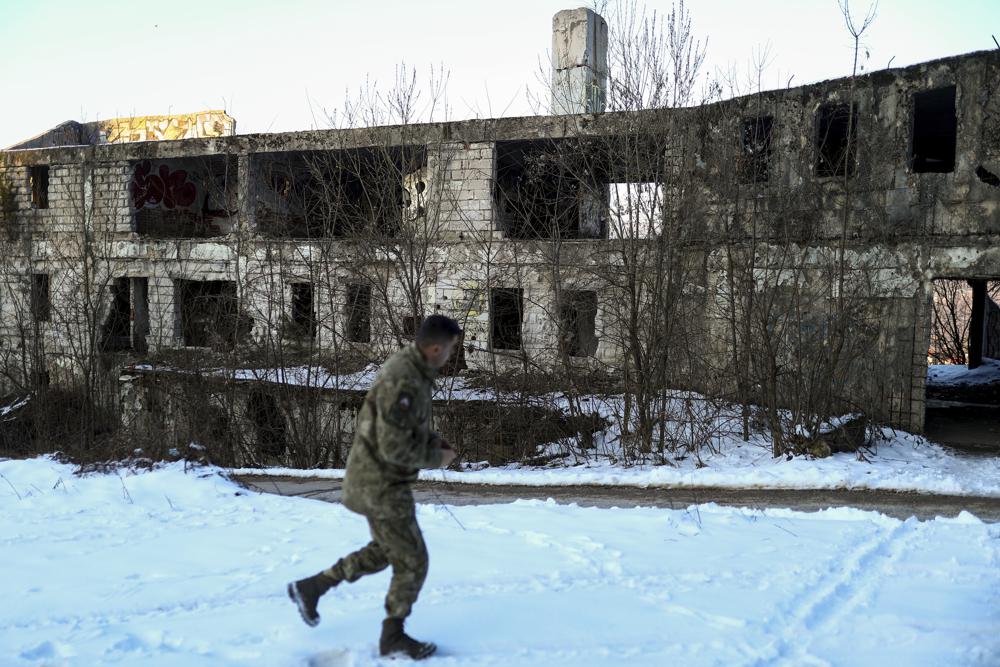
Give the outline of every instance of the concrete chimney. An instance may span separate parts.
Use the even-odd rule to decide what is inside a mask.
[[[553,69],[550,111],[554,115],[604,112],[606,102],[608,26],[601,16],[586,8],[559,11],[553,18],[552,55]]]

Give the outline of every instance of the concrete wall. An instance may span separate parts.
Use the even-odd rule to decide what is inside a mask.
[[[985,317],[984,356],[993,359],[1000,359],[1000,306],[993,300],[988,297],[987,302]]]
[[[235,135],[235,120],[223,111],[214,110],[194,113],[120,118],[83,123],[68,121],[32,138],[8,147],[8,150],[47,148],[59,146],[89,145],[146,141],[156,141],[229,136]]]

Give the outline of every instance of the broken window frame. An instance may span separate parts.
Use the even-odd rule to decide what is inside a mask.
[[[854,176],[857,170],[857,150],[858,118],[857,103],[835,103],[822,104],[816,112],[815,152],[816,150],[815,173],[818,178],[841,178]],[[843,132],[831,136],[831,130],[843,125]],[[843,136],[843,140],[832,141]]]
[[[663,185],[659,183],[639,182],[617,182],[608,184],[607,229],[607,238],[614,240],[639,239],[657,239],[662,233],[665,220],[664,199],[665,195]]]
[[[581,187],[579,172],[569,164],[575,157],[571,154],[578,149],[574,140],[531,140],[500,141],[495,143],[496,154],[492,187],[492,197],[497,228],[503,232],[506,238],[517,240],[534,240],[560,238],[569,239],[592,238],[581,234],[581,196],[585,188]]]
[[[523,349],[524,290],[520,288],[495,287],[490,289],[490,346],[492,350],[514,351]],[[512,320],[516,316],[516,325]]]
[[[910,168],[913,173],[953,173],[955,168],[957,145],[957,119],[956,86],[952,85],[916,92],[913,96],[911,131],[910,142]]]
[[[31,206],[35,209],[49,209],[50,165],[34,165],[29,168],[29,188],[31,199]]]
[[[740,159],[738,165],[738,171],[740,182],[744,184],[756,184],[767,183],[770,179],[771,160],[774,128],[774,116],[764,114],[746,118],[741,120],[739,141],[740,149]]]
[[[268,238],[295,239],[377,237],[392,239],[399,238],[407,213],[414,205],[406,186],[412,175],[427,169],[427,151],[425,145],[402,145],[398,146],[374,146],[323,151],[319,150],[253,154],[251,158],[254,188],[254,215],[258,234]],[[279,178],[282,184],[280,193],[274,185]],[[416,183],[427,184],[417,178]]]
[[[517,240],[607,240],[611,231],[611,186],[626,184],[662,184],[667,176],[666,141],[661,133],[647,132],[639,135],[613,134],[576,138],[499,141],[495,143],[496,155],[492,194],[497,229],[504,232],[506,238]]]
[[[586,146],[589,157],[587,170],[593,174],[603,206],[602,215],[602,238],[607,240],[654,239],[662,235],[665,222],[666,204],[664,184],[670,175],[670,162],[667,158],[667,140],[661,135],[647,133],[634,135],[614,135],[588,139]]]

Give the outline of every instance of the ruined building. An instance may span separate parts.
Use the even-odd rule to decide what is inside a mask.
[[[659,369],[665,381],[757,399],[769,380],[792,385],[789,396],[801,396],[817,355],[800,353],[809,344],[834,356],[842,398],[889,423],[919,432],[923,424],[932,280],[943,278],[981,281],[1000,278],[1000,51],[984,52],[692,107],[642,111],[606,111],[608,26],[594,13],[578,9],[555,16],[552,116],[237,136],[233,120],[220,113],[113,121],[91,126],[68,124],[0,153],[0,335],[6,390],[40,381],[63,382],[79,374],[88,351],[118,355],[98,366],[107,374],[172,350],[260,351],[288,342],[336,357],[353,354],[378,360],[412,335],[421,317],[434,311],[455,316],[467,330],[458,365],[463,369],[541,373],[565,368],[614,376],[643,373],[650,349],[669,349],[670,367]],[[978,286],[974,320],[989,339],[989,301]],[[978,352],[998,344],[977,337]],[[645,312],[663,319],[635,325]],[[648,289],[632,289],[639,274]]]

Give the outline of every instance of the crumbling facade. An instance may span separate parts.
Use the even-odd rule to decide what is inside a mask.
[[[623,244],[641,235],[646,248],[670,247],[652,268],[668,276],[657,290],[675,290],[680,304],[670,317],[687,326],[677,368],[690,387],[711,390],[732,385],[727,367],[754,362],[732,351],[749,348],[751,335],[737,326],[737,265],[777,311],[803,313],[796,286],[810,285],[825,302],[847,301],[877,327],[865,333],[864,348],[875,354],[853,370],[857,380],[876,384],[864,409],[887,422],[919,432],[922,427],[932,279],[952,277],[977,281],[1000,278],[1000,52],[984,52],[687,109],[599,114],[606,63],[566,55],[553,77],[571,87],[555,108],[583,113],[387,127],[231,136],[231,124],[208,118],[209,136],[190,138],[132,128],[94,142],[54,138],[3,153],[0,165],[3,249],[0,302],[4,358],[24,372],[4,383],[69,379],[81,370],[73,357],[81,348],[115,352],[116,367],[174,349],[260,350],[290,341],[333,355],[352,353],[378,360],[412,335],[421,316],[437,311],[457,318],[467,330],[459,367],[543,373],[559,366],[615,374],[642,372],[622,328]],[[606,49],[606,25],[584,16],[583,50]],[[816,336],[829,322],[797,318],[793,336]],[[774,356],[775,378],[805,371]],[[630,233],[630,223],[646,217],[641,233]]]

